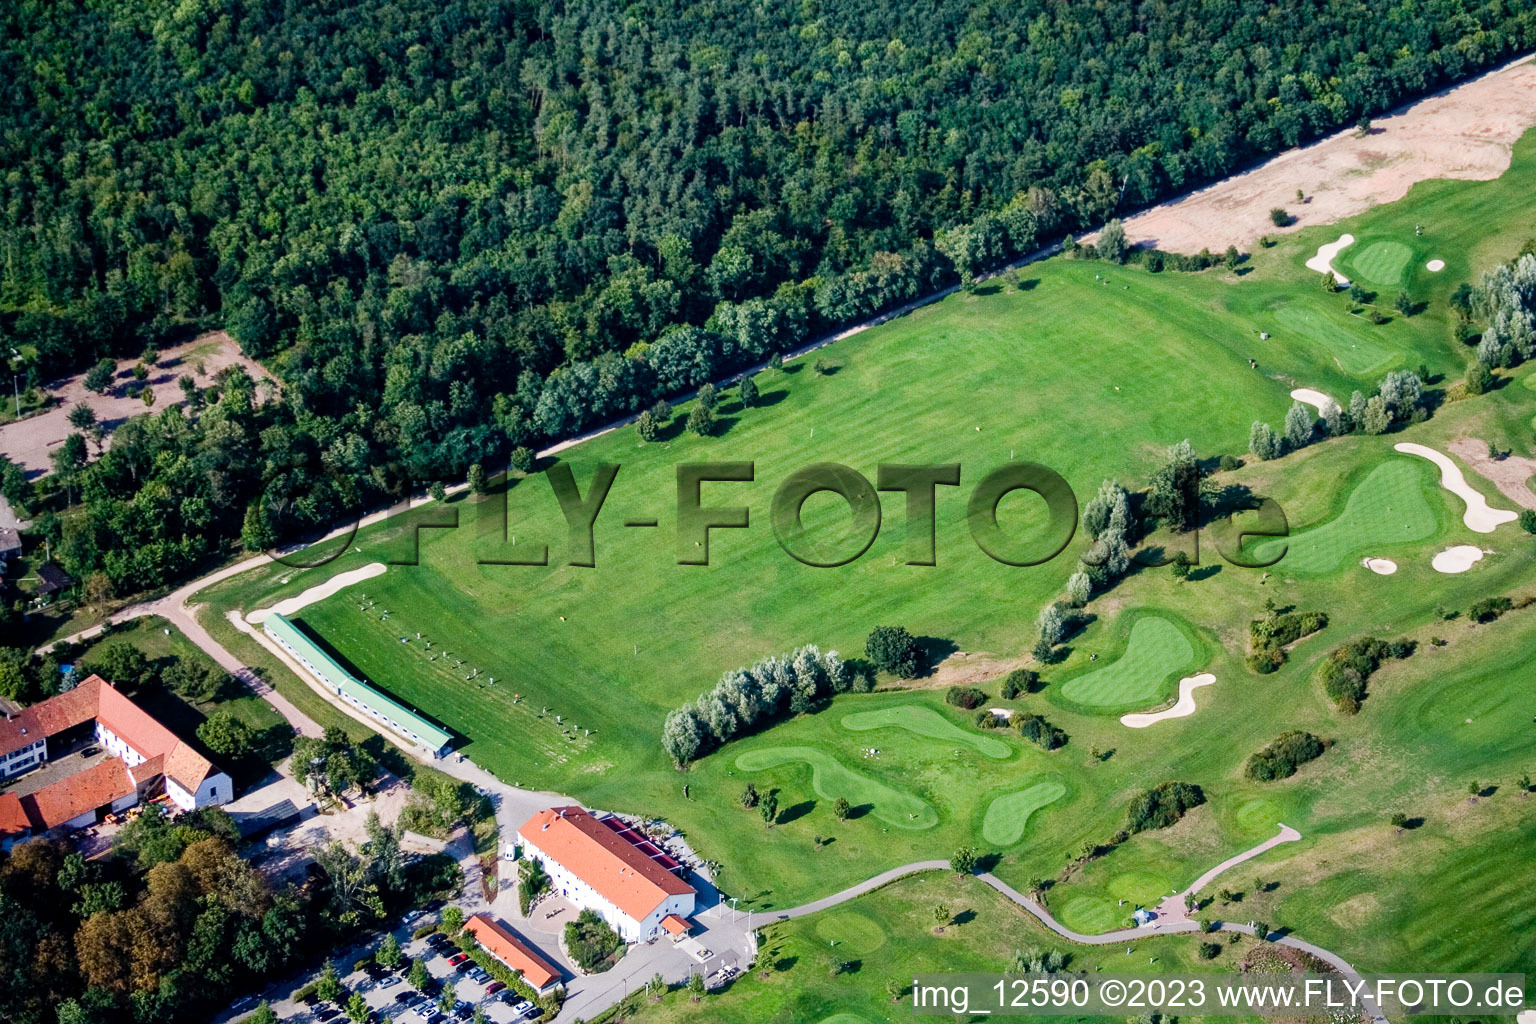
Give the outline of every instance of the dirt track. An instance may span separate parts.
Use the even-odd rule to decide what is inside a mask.
[[[1251,170],[1128,219],[1125,226],[1131,242],[1151,242],[1166,251],[1191,253],[1205,247],[1217,252],[1231,245],[1247,247],[1263,235],[1293,232],[1305,227],[1336,222],[1377,205],[1401,199],[1414,183],[1433,178],[1492,180],[1509,168],[1513,143],[1536,122],[1536,63],[1526,58],[1418,101],[1374,122],[1371,135],[1358,139],[1351,128],[1305,148],[1288,151]],[[1288,228],[1276,229],[1268,214],[1274,206],[1286,209],[1297,220]],[[1297,204],[1297,189],[1306,191],[1307,203]]]

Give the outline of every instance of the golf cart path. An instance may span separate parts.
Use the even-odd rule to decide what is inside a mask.
[[[978,873],[979,880],[1018,906],[1060,937],[1079,944],[1098,946],[1119,944],[1167,934],[1199,932],[1200,924],[1182,913],[1184,896],[1196,893],[1224,872],[1281,844],[1300,840],[1301,834],[1294,829],[1281,824],[1275,836],[1222,862],[1200,876],[1190,888],[1164,902],[1176,901],[1181,915],[1170,920],[1159,920],[1150,926],[1122,929],[1099,934],[1079,933],[1061,924],[1044,906],[1021,893],[989,872]],[[764,915],[774,921],[791,920],[820,912],[857,898],[901,878],[928,871],[952,870],[947,860],[923,860],[890,869],[832,895],[795,907]],[[1269,941],[1306,952],[1329,965],[1351,980],[1358,980],[1359,974],[1347,961],[1333,952],[1290,935],[1274,936]],[[1252,925],[1221,921],[1216,923],[1216,930],[1256,935]],[[1372,1003],[1366,1006],[1375,1024],[1385,1024],[1386,1019]]]

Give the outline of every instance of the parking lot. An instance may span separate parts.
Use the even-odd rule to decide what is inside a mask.
[[[372,1022],[396,1021],[400,1024],[447,1024],[452,1021],[470,1021],[476,1009],[482,1010],[488,1020],[501,1024],[542,1020],[543,1012],[496,982],[439,932],[426,938],[403,943],[407,960],[393,971],[378,967],[345,975],[342,980],[349,992],[361,993],[373,1013]],[[348,1020],[342,1007],[315,1000],[307,1004],[295,1004],[285,1000],[272,1006],[282,1021],[303,1024],[310,1022],[344,1024]],[[423,959],[432,980],[424,990],[415,989],[407,979],[412,960]],[[457,1007],[444,1014],[438,1007],[444,985],[450,981],[453,985]]]

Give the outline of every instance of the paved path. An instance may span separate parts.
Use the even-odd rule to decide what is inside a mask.
[[[1079,933],[1061,924],[1044,906],[1021,893],[991,873],[980,873],[977,878],[1037,919],[1052,932],[1072,942],[1097,946],[1120,944],[1168,934],[1199,932],[1200,924],[1184,915],[1172,920],[1160,920],[1152,925],[1095,934]],[[950,870],[949,861],[927,859],[891,869],[830,896],[793,908],[765,915],[771,921],[790,920],[826,910],[859,897],[900,878],[931,870]],[[1226,860],[1200,876],[1192,886],[1177,896],[1182,911],[1184,893],[1193,895],[1223,872],[1282,843],[1300,840],[1300,832],[1282,824],[1278,834],[1265,842]],[[1359,981],[1360,975],[1349,963],[1335,953],[1292,936],[1269,934],[1268,941],[1303,951],[1328,964],[1351,981]],[[1216,930],[1256,935],[1251,925],[1223,921],[1216,923]],[[1373,1002],[1365,1001],[1366,1009],[1377,1024],[1388,1024]]]

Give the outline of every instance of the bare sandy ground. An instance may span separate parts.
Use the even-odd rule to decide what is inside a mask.
[[[1467,507],[1463,519],[1467,528],[1480,533],[1492,533],[1499,525],[1516,520],[1518,515],[1511,511],[1492,507],[1484,496],[1468,484],[1460,469],[1449,457],[1434,449],[1417,443],[1402,442],[1393,446],[1396,451],[1421,457],[1435,463],[1440,469],[1442,486],[1463,500]]]
[[[1489,458],[1487,443],[1471,438],[1461,438],[1448,445],[1451,452],[1465,461],[1481,476],[1495,484],[1501,493],[1521,507],[1536,510],[1536,492],[1532,491],[1528,483],[1536,473],[1536,460],[1511,454],[1499,459]]]
[[[1396,563],[1389,559],[1373,557],[1368,557],[1362,561],[1362,565],[1378,575],[1391,575],[1397,572],[1398,567]]]
[[[1421,100],[1374,122],[1371,135],[1358,139],[1350,128],[1308,147],[1283,153],[1254,169],[1225,180],[1174,203],[1165,204],[1130,218],[1124,225],[1131,242],[1152,242],[1165,251],[1194,252],[1205,247],[1217,252],[1229,245],[1247,246],[1266,234],[1290,233],[1309,226],[1336,222],[1377,205],[1401,199],[1415,182],[1435,178],[1490,181],[1508,169],[1513,143],[1536,122],[1536,65],[1526,58]],[[1268,214],[1273,207],[1285,208],[1295,220],[1289,227],[1276,229]],[[1309,197],[1303,205],[1296,202],[1298,188]]]
[[[1306,388],[1297,388],[1290,391],[1290,396],[1295,400],[1314,407],[1320,416],[1326,415],[1330,408],[1339,408],[1338,403],[1330,396],[1314,389]]]
[[[1191,716],[1197,708],[1193,693],[1195,689],[1213,684],[1216,680],[1215,674],[1203,673],[1180,680],[1179,688],[1179,698],[1173,706],[1155,713],[1135,713],[1122,716],[1121,723],[1130,728],[1145,728],[1164,720]]]
[[[282,600],[270,607],[254,610],[245,616],[247,622],[258,625],[273,613],[290,617],[309,605],[332,596],[348,586],[382,575],[386,570],[385,563],[375,562],[354,570],[338,574],[322,583],[307,589],[294,597]]]
[[[1460,545],[1446,549],[1433,557],[1432,566],[1436,571],[1447,574],[1457,574],[1465,572],[1484,557],[1483,550],[1474,545]]]
[[[241,364],[252,377],[259,380],[270,376],[259,364],[244,356],[233,339],[223,332],[213,332],[162,352],[147,381],[157,399],[152,407],[146,407],[137,393],[131,396],[127,393],[134,380],[131,372],[138,359],[119,360],[113,384],[104,396],[85,390],[82,374],[48,384],[46,389],[59,403],[44,413],[0,426],[0,452],[35,477],[51,471],[50,454],[74,429],[67,420],[70,409],[79,402],[90,406],[109,431],[129,418],[184,403],[178,380],[181,375],[192,376],[200,386],[208,386],[221,368]]]
[[[1332,261],[1336,255],[1354,242],[1354,235],[1345,232],[1334,242],[1321,245],[1314,256],[1305,261],[1305,267],[1319,273],[1330,273],[1339,286],[1349,286],[1349,280],[1333,266]]]

